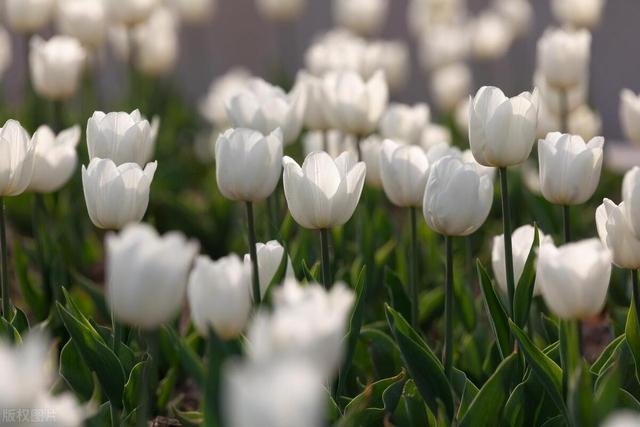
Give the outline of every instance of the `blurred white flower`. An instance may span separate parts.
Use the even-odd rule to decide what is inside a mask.
[[[78,125],[60,132],[57,136],[48,126],[44,125],[38,128],[33,137],[35,147],[34,162],[34,172],[28,187],[30,191],[45,193],[55,192],[67,183],[76,170],[78,156],[76,151],[81,135],[81,129]]]
[[[467,4],[466,0],[410,0],[407,9],[407,20],[410,30],[416,35],[420,36],[435,26],[440,25],[454,25],[459,24],[467,18]]]
[[[4,0],[4,14],[7,23],[11,30],[18,32],[32,34],[44,28],[49,22],[54,12],[55,0]]]
[[[0,176],[0,196],[15,196],[20,194],[26,190],[32,178],[34,169],[35,157],[35,140],[31,139],[25,129],[16,120],[8,120],[0,130],[0,169],[4,172]]]
[[[362,74],[364,55],[367,45],[365,40],[345,30],[337,29],[328,32],[317,38],[305,52],[305,67],[313,74],[317,76],[322,76],[327,73],[333,71],[353,71],[357,73]]]
[[[380,31],[385,22],[389,5],[389,0],[333,0],[333,14],[336,24],[343,26],[359,34],[366,35],[371,35]]]
[[[418,207],[422,206],[425,187],[429,174],[430,163],[426,154],[422,147],[415,145],[400,144],[388,139],[382,143],[382,149],[380,155],[380,175],[385,193],[391,202],[397,206],[404,207]]]
[[[459,102],[455,109],[454,114],[455,123],[458,130],[463,136],[468,136],[469,130],[469,108],[470,102],[469,98],[465,98]]]
[[[636,427],[640,425],[640,413],[628,410],[618,410],[607,417],[601,427]]]
[[[159,3],[159,0],[108,0],[109,11],[112,18],[117,22],[130,27],[140,23],[148,19]]]
[[[107,6],[104,0],[58,0],[57,4],[56,19],[57,28],[60,33],[66,35],[76,38],[87,47],[96,48],[101,47],[107,37],[108,21],[108,15]]]
[[[236,67],[231,69],[221,76],[215,79],[211,84],[205,96],[201,101],[199,105],[199,110],[203,117],[207,119],[212,125],[222,128],[230,127],[226,109],[226,103],[231,100],[234,96],[240,93],[251,78],[250,72],[244,68]]]
[[[9,67],[12,63],[13,59],[13,54],[10,35],[4,27],[0,26],[0,78],[2,78]]]
[[[484,60],[498,59],[506,55],[512,43],[514,36],[512,29],[508,22],[498,14],[494,12],[484,12],[476,18],[473,24],[472,48],[475,57]]]
[[[637,95],[632,91],[628,89],[623,89],[620,94],[619,115],[620,120],[624,134],[628,141],[634,144],[640,144],[640,96]]]
[[[71,98],[75,93],[79,85],[86,59],[86,52],[78,40],[67,36],[55,36],[47,41],[35,35],[30,41],[29,62],[31,79],[34,89],[40,96],[53,100],[61,100]]]
[[[197,254],[199,246],[196,241],[188,240],[181,232],[168,232],[161,237],[154,228],[146,224],[133,224],[128,226],[119,233],[109,233],[106,237],[106,294],[109,305],[117,319],[130,325],[146,329],[156,329],[162,324],[171,320],[183,305],[188,276],[194,258]]]
[[[265,243],[256,243],[259,278],[261,296],[261,300],[264,298],[270,284],[278,271],[280,264],[285,253],[285,249],[277,240],[272,240]],[[289,255],[287,255],[285,277],[294,277],[292,264]],[[248,253],[243,256],[245,264],[251,264],[250,254]]]
[[[324,105],[326,101],[323,90],[323,78],[311,74],[304,70],[300,70],[297,75],[294,91],[303,91],[306,102],[303,124],[307,129],[314,130],[325,130],[329,128],[329,124],[325,112],[327,107]]]
[[[314,152],[321,151],[325,151],[334,159],[347,150],[357,156],[357,141],[354,136],[335,129],[325,131],[310,131],[305,134],[302,141],[305,157]]]
[[[425,70],[435,70],[445,66],[462,62],[467,58],[471,48],[471,39],[469,29],[463,25],[436,25],[425,32],[419,40],[419,51],[418,53],[421,64]]]
[[[401,142],[409,144],[419,144],[424,130],[429,125],[430,119],[430,110],[427,104],[421,103],[412,106],[398,103],[390,103],[380,120],[379,125],[380,133],[382,137],[392,139],[397,142]]]
[[[468,150],[463,151],[461,155],[462,160],[466,163],[474,164],[477,172],[481,175],[488,176],[491,180],[493,182],[495,176],[496,168],[482,165],[476,161],[471,150],[467,149]]]
[[[404,87],[408,80],[411,66],[409,49],[405,43],[401,41],[385,41],[375,41],[368,43],[363,52],[361,73],[364,78],[370,78],[379,70],[383,70],[390,92],[396,92]]]
[[[581,30],[575,31],[555,28],[551,28],[546,30],[538,41],[537,48],[537,60],[538,68],[551,86],[566,90],[583,82],[587,79],[590,59],[591,35],[587,30]]]
[[[430,88],[434,101],[440,110],[444,112],[449,112],[453,110],[461,100],[469,95],[472,81],[472,75],[468,66],[463,63],[456,63],[443,67],[439,68],[431,73]]]
[[[169,3],[183,21],[190,24],[198,24],[206,22],[213,14],[216,9],[218,0],[169,0]]]
[[[583,139],[588,140],[600,135],[602,130],[602,120],[599,114],[584,103],[571,112],[568,118],[568,128],[569,132],[581,136]]]
[[[451,146],[452,139],[451,132],[446,126],[430,123],[423,131],[420,140],[420,144],[426,151],[433,146],[444,142]]]
[[[580,106],[586,103],[588,92],[588,79],[584,79],[575,85],[562,91],[548,83],[544,75],[541,71],[537,70],[534,74],[533,84],[538,90],[542,101],[546,108],[551,112],[556,115],[561,113],[562,103],[566,102],[565,108],[567,108],[569,112],[573,111]],[[566,97],[564,101],[562,100],[563,92]],[[556,131],[560,129],[552,129]]]
[[[382,139],[378,134],[373,134],[360,142],[360,148],[361,158],[366,165],[366,178],[365,182],[369,185],[375,188],[382,188],[382,182],[380,160],[382,148]]]
[[[460,149],[445,142],[441,142],[431,146],[426,152],[429,163],[432,165],[442,158],[449,156],[457,157],[462,159],[462,153]]]
[[[564,25],[568,25],[578,28],[586,27],[587,28],[593,28],[600,22],[602,11],[605,5],[605,0],[551,0],[551,9],[555,18]]]
[[[159,7],[154,10],[147,20],[139,24],[133,29],[132,38],[135,44],[135,53],[134,57],[136,66],[142,73],[153,76],[165,75],[174,69],[176,63],[178,58],[179,43],[178,36],[178,23],[174,14],[167,7]]]
[[[306,5],[306,0],[256,0],[256,5],[257,9],[264,18],[276,23],[286,23],[291,22],[300,17]]]
[[[512,34],[517,37],[523,36],[527,34],[531,27],[533,19],[533,9],[529,0],[494,0],[492,6],[499,15],[510,25]]]
[[[640,239],[640,167],[636,166],[625,173],[622,188],[622,195],[625,206],[624,212],[630,228],[636,237]]]
[[[613,263],[619,267],[634,270],[640,268],[640,240],[634,234],[626,215],[629,209],[624,201],[617,205],[607,198],[605,198],[602,203],[596,210],[595,216],[598,234],[603,244],[611,253]]]

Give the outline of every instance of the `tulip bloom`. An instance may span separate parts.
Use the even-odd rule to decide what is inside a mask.
[[[337,24],[357,33],[364,35],[371,35],[378,32],[383,26],[389,6],[389,0],[334,0],[333,5],[334,19]]]
[[[141,221],[147,209],[149,198],[150,186],[157,167],[157,162],[147,164],[144,170],[138,165],[134,163],[125,163],[119,166],[109,159],[93,158],[88,167],[82,166],[82,179],[85,199],[89,216],[95,226],[104,229],[120,229],[129,223]]]
[[[136,66],[142,73],[151,76],[162,76],[167,74],[173,70],[177,61],[179,52],[178,25],[177,19],[174,13],[166,7],[157,7],[148,19],[134,28],[132,34],[132,39],[135,43],[135,54],[134,58]]]
[[[623,89],[620,94],[620,100],[619,115],[623,130],[626,137],[631,143],[640,144],[640,97],[630,90],[628,89]]]
[[[108,5],[110,6],[109,11],[111,15],[116,21],[125,25],[131,27],[146,20],[151,14],[159,2],[158,0],[109,0]]]
[[[551,0],[551,11],[556,19],[565,25],[576,28],[594,28],[600,21],[605,0]]]
[[[280,266],[280,264],[285,253],[285,249],[277,240],[272,240],[265,243],[257,243],[256,248],[260,282],[260,290],[261,298],[263,299]],[[290,258],[287,254],[287,261],[285,273],[286,277],[293,277],[293,269]],[[251,262],[250,253],[244,254],[244,261],[247,265]]]
[[[624,213],[630,228],[635,236],[635,237],[640,238],[640,167],[635,166],[625,174],[623,181],[622,194],[625,206]]]
[[[313,75],[305,71],[300,71],[297,76],[294,91],[300,91],[305,94],[306,104],[303,122],[306,128],[312,130],[318,130],[323,131],[329,129],[330,126],[326,117],[325,111],[327,107],[323,104],[326,102],[323,91],[323,82],[322,78]]]
[[[211,84],[204,99],[200,102],[199,109],[201,115],[215,128],[223,129],[231,126],[227,115],[226,105],[234,96],[239,94],[244,88],[251,78],[251,74],[246,69],[237,67],[231,69],[223,75],[215,79]]]
[[[265,18],[275,23],[288,23],[296,20],[302,13],[306,4],[306,0],[256,0],[256,7],[260,14]]]
[[[612,262],[619,267],[634,270],[640,268],[640,240],[634,235],[625,215],[626,202],[621,202],[618,206],[610,200],[605,198],[600,206],[596,209],[596,223],[599,236],[604,246],[611,250]]]
[[[576,31],[561,29],[548,29],[539,40],[537,46],[538,66],[549,84],[563,90],[574,87],[587,79],[590,58],[591,36],[589,32],[585,30]]]
[[[200,24],[206,22],[214,13],[217,7],[217,0],[170,0],[169,2],[172,7],[178,14],[181,20],[190,24]]]
[[[132,224],[123,229],[119,234],[109,233],[106,238],[106,293],[109,304],[116,318],[130,325],[148,329],[155,329],[175,316],[183,303],[189,270],[198,251],[199,246],[197,242],[188,240],[180,232],[170,232],[162,236],[158,235],[157,231],[147,224]]]
[[[55,4],[54,0],[6,0],[4,3],[4,10],[7,23],[12,30],[23,33],[34,33],[40,30],[47,25],[51,18]]]
[[[382,150],[380,156],[380,174],[386,195],[395,205],[402,207],[418,207],[422,206],[425,188],[429,174],[430,163],[424,150],[420,146],[398,144],[390,140],[385,140],[382,145]]]
[[[53,132],[48,126],[42,125],[36,132],[33,137],[35,147],[34,172],[28,187],[29,190],[41,193],[49,193],[57,191],[66,184],[76,170],[77,162],[78,158],[76,148],[81,136],[81,130],[79,126],[75,126],[65,130],[56,135]]]
[[[379,125],[381,136],[392,140],[409,144],[419,144],[424,130],[429,125],[430,117],[430,108],[425,104],[418,104],[412,106],[401,104],[390,104],[381,119]]]
[[[34,89],[39,95],[51,100],[63,100],[72,97],[77,90],[86,60],[86,52],[78,40],[67,36],[55,36],[46,42],[38,36],[34,36],[30,43],[29,62],[31,78]]]
[[[104,0],[58,0],[57,4],[56,19],[57,28],[61,34],[67,35],[78,39],[86,46],[94,49],[102,46],[106,38],[108,25],[107,6]]]
[[[362,161],[364,161],[366,166],[366,183],[374,188],[382,188],[383,184],[382,181],[380,161],[383,143],[380,138],[380,137],[374,134],[366,138],[360,142],[360,150]]]

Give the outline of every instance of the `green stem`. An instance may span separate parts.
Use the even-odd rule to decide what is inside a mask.
[[[49,267],[46,260],[47,245],[46,240],[46,233],[41,233],[42,230],[40,222],[46,216],[46,212],[44,208],[44,204],[43,195],[38,193],[34,193],[34,197],[32,209],[32,229],[34,240],[36,243],[36,254],[46,300],[50,303],[53,295],[52,288],[50,281]],[[46,224],[44,229],[47,229]]]
[[[631,269],[630,271],[632,279],[632,305],[634,310],[636,310],[636,317],[638,324],[639,329],[640,327],[640,316],[638,312],[640,305],[640,294],[638,273],[636,269]]]
[[[581,320],[577,320],[576,323],[577,342],[578,344],[578,353],[580,357],[580,359],[582,359],[584,355],[584,344],[583,329],[583,325]]]
[[[253,206],[252,202],[246,202],[246,210],[248,229],[249,247],[249,251],[253,269],[252,275],[253,293],[254,304],[257,306],[260,304],[261,298],[258,262],[257,255],[256,240],[254,219]]]
[[[453,290],[453,237],[449,236],[445,236],[446,268],[445,310],[445,340],[443,354],[443,362],[445,370],[445,373],[450,380],[452,379],[453,323],[453,301],[454,297]]]
[[[502,209],[505,257],[505,265],[509,303],[508,306],[509,315],[512,316],[513,312],[514,297],[515,291],[515,284],[513,264],[511,230],[510,207],[508,189],[507,171],[506,167],[501,167],[499,170],[501,186]]]
[[[567,204],[562,206],[563,218],[563,223],[564,239],[565,243],[569,243],[571,240],[570,214],[570,208]]]
[[[321,253],[322,275],[322,279],[325,289],[330,289],[331,285],[330,257],[329,252],[329,242],[328,229],[324,228],[325,229],[320,229],[321,245]]]
[[[51,126],[54,132],[57,133],[61,132],[64,128],[64,108],[63,101],[57,100],[52,101],[52,117]]]
[[[157,386],[158,376],[158,359],[159,355],[158,338],[158,331],[153,330],[141,332],[147,352],[147,362],[143,367],[142,383],[140,389],[140,406],[141,410],[137,416],[137,427],[146,427],[153,414],[155,403],[155,391]]]
[[[112,404],[110,404],[111,425],[113,427],[118,427],[120,422],[119,420],[117,408]]]
[[[417,218],[416,207],[409,207],[410,215],[411,239],[411,246],[409,260],[409,284],[411,300],[411,323],[413,328],[416,329],[419,327],[419,292],[417,284],[417,261],[418,257],[417,240]]]
[[[567,91],[563,89],[559,89],[558,94],[559,92],[559,101],[560,129],[561,133],[568,133],[569,129],[568,128],[568,118],[569,114],[568,97]]]
[[[223,359],[221,352],[225,347],[215,332],[211,329],[207,343],[207,351],[208,365],[207,378],[204,392],[205,396],[204,405],[204,427],[216,427],[220,425],[219,400],[220,376],[220,369]]]
[[[10,311],[9,277],[8,272],[8,258],[6,236],[5,210],[4,197],[0,195],[0,243],[2,271],[2,313],[5,320],[9,321]]]
[[[117,356],[119,354],[119,350],[120,344],[122,340],[122,327],[117,321],[112,310],[111,317],[113,334],[113,338],[112,347],[114,352]]]

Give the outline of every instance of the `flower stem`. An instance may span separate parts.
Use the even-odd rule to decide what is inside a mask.
[[[207,378],[204,393],[205,397],[204,410],[204,426],[209,427],[213,427],[218,426],[220,421],[219,406],[220,370],[224,357],[221,350],[225,345],[220,340],[215,331],[211,330],[208,337],[207,346],[207,355],[208,363]]]
[[[634,310],[636,310],[636,318],[638,323],[638,327],[640,327],[640,316],[638,312],[640,305],[640,294],[638,274],[637,270],[632,269],[630,270],[632,281],[632,305]]]
[[[324,228],[320,229],[321,243],[321,252],[322,274],[322,279],[324,287],[328,290],[331,286],[331,278],[329,252],[328,229]]]
[[[6,236],[5,210],[4,197],[0,196],[0,247],[1,253],[2,275],[2,315],[5,320],[9,321],[10,311],[9,280],[8,269],[8,258]]]
[[[119,350],[120,344],[122,340],[122,326],[118,323],[116,319],[113,310],[111,316],[113,336],[113,343],[112,341],[113,352],[117,355],[119,354]]]
[[[570,208],[567,204],[562,206],[563,217],[563,221],[564,239],[565,243],[569,243],[571,240],[570,216]]]
[[[158,377],[158,361],[159,353],[158,332],[154,330],[150,331],[141,331],[146,349],[147,353],[147,361],[143,368],[142,381],[140,389],[140,406],[141,410],[137,416],[137,427],[148,426],[148,421],[152,416],[154,408],[155,393]]]
[[[449,236],[445,236],[446,266],[446,278],[445,301],[445,340],[443,354],[443,360],[445,371],[445,373],[449,379],[451,379],[452,367],[453,333],[453,276],[453,237]]]
[[[509,315],[511,316],[513,312],[514,297],[515,289],[515,283],[513,265],[511,229],[510,209],[507,176],[507,171],[506,167],[501,167],[499,170],[501,186],[502,209],[503,221],[504,244],[505,252],[505,265],[509,303],[508,307]]]
[[[560,129],[561,133],[568,133],[568,118],[569,114],[568,97],[567,91],[564,89],[559,89],[559,105],[560,125]]]
[[[251,260],[253,267],[252,279],[253,289],[253,299],[256,306],[260,304],[261,296],[260,289],[259,274],[256,243],[255,230],[253,207],[252,202],[246,202],[246,211],[248,228],[249,250]]]
[[[417,284],[417,260],[418,256],[417,243],[417,222],[416,217],[417,215],[415,206],[410,208],[411,246],[409,264],[409,282],[411,301],[411,323],[413,328],[416,329],[419,327],[419,292]]]

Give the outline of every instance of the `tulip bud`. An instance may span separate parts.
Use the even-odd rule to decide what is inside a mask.
[[[115,21],[130,27],[144,21],[149,18],[149,17],[159,2],[158,0],[109,0],[108,3],[110,12]]]
[[[365,162],[357,162],[355,154],[348,152],[344,152],[334,160],[326,152],[315,152],[306,157],[301,168],[291,157],[285,156],[283,160],[284,171],[283,176],[283,186],[289,210],[295,221],[303,227],[313,229],[325,229],[344,224],[351,218],[359,201],[363,188],[366,171]]]
[[[419,50],[418,54],[422,67],[426,70],[435,72],[439,69],[445,69],[450,65],[460,64],[468,57],[471,44],[470,32],[466,26],[456,25],[448,23],[437,23],[431,27],[423,30],[419,36]]]
[[[573,31],[561,29],[548,29],[538,41],[537,52],[539,69],[544,75],[549,84],[564,90],[580,84],[587,79],[590,56],[591,35],[587,30]]]
[[[272,85],[261,79],[252,79],[246,84],[246,88],[227,102],[226,107],[229,120],[234,127],[253,129],[266,135],[278,128],[282,129],[284,144],[292,144],[299,136],[305,111],[306,101],[304,91],[293,91],[288,95],[280,88]]]
[[[161,7],[154,10],[150,17],[144,22],[135,27],[132,34],[135,45],[135,63],[137,67],[142,73],[152,76],[158,76],[165,75],[173,70],[178,58],[179,43],[177,31],[178,24],[175,16],[167,7]]]
[[[577,28],[594,28],[600,21],[603,8],[605,3],[604,0],[551,0],[551,9],[555,18],[563,24]]]
[[[78,40],[67,36],[55,36],[46,42],[38,36],[34,36],[31,40],[30,45],[29,59],[30,73],[34,89],[40,96],[53,100],[63,100],[72,97],[75,93],[79,85],[82,72],[86,59],[86,52]]]
[[[361,158],[364,162],[366,166],[366,183],[372,187],[377,188],[383,188],[380,163],[382,147],[382,139],[377,135],[373,134],[360,142],[360,148]]]
[[[601,427],[635,427],[640,425],[640,414],[636,412],[628,410],[618,410],[607,417]]]
[[[422,205],[425,187],[429,174],[430,163],[424,150],[420,146],[399,144],[387,139],[383,142],[380,157],[380,174],[385,194],[396,205],[402,207],[418,207]]]
[[[232,99],[235,95],[239,94],[251,78],[251,74],[245,68],[232,68],[222,76],[215,79],[210,86],[204,99],[200,102],[199,109],[202,116],[210,122],[214,127],[223,128],[229,128],[229,122],[226,109],[226,103]]]
[[[516,229],[512,234],[512,249],[514,276],[515,284],[518,285],[521,277],[528,257],[534,241],[534,227],[530,225],[525,225]],[[496,281],[502,291],[506,294],[508,289],[506,280],[505,259],[504,234],[493,237],[492,256],[492,267]],[[546,243],[553,243],[551,236],[546,235],[539,230],[538,231],[539,246]],[[540,295],[540,289],[537,283],[534,287],[534,295]]]
[[[203,336],[208,336],[211,328],[221,339],[228,340],[236,337],[242,333],[248,321],[252,306],[251,299],[251,263],[243,262],[235,253],[215,261],[205,256],[200,256],[196,259],[194,268],[189,277],[188,286],[188,298],[194,323]]]
[[[198,251],[199,244],[195,241],[186,239],[184,235],[178,232],[170,232],[162,236],[158,235],[157,231],[147,224],[132,224],[123,229],[119,234],[109,233],[106,238],[106,294],[110,307],[117,319],[130,325],[148,329],[158,328],[161,324],[170,321],[177,313],[183,304],[189,270]]]
[[[417,104],[412,106],[401,104],[390,104],[380,120],[379,126],[380,132],[382,137],[409,144],[419,144],[421,139],[423,130],[429,125],[430,117],[430,108],[425,104]]]
[[[507,98],[499,88],[485,86],[480,89],[469,105],[469,137],[470,147],[477,162],[485,166],[504,167],[516,165],[523,162],[529,157],[535,138],[537,125],[538,107],[538,100],[537,89],[533,93],[525,92],[513,98]]]
[[[543,195],[549,202],[561,205],[574,205],[586,202],[594,193],[599,182],[602,164],[604,139],[600,137],[594,138],[586,144],[580,136],[555,132],[548,134],[546,138],[538,141],[538,150],[541,190]]]
[[[39,128],[33,136],[33,144],[35,145],[34,172],[30,183],[28,189],[35,192],[46,193],[54,192],[58,190],[67,183],[76,170],[78,155],[77,157],[76,147],[80,139],[81,133],[81,129],[77,125],[63,131],[56,136],[48,126],[44,125]]]
[[[606,198],[596,211],[596,222],[598,233],[603,245],[610,250],[613,263],[621,268],[634,269],[640,268],[640,240],[636,238],[625,215],[626,205],[624,201],[618,205]]]
[[[287,23],[296,20],[302,13],[306,4],[306,0],[256,0],[256,6],[261,15],[265,18],[276,23]]]
[[[56,20],[58,31],[62,34],[76,38],[86,46],[93,48],[98,48],[104,43],[107,33],[107,7],[104,0],[58,0],[57,7]]]
[[[279,268],[286,249],[276,240],[272,240],[265,243],[256,243],[261,299],[264,299],[265,295]],[[290,258],[287,254],[287,263],[285,273],[285,277],[293,277],[293,269]],[[249,265],[251,264],[250,254],[244,254],[244,262]]]
[[[119,166],[109,159],[93,158],[88,167],[82,166],[82,181],[87,208],[90,219],[96,227],[104,229],[120,229],[129,223],[141,221],[147,209],[149,198],[150,186],[157,167],[157,162],[147,164],[144,170],[136,163],[125,163]]]
[[[389,5],[389,0],[334,0],[333,7],[334,20],[338,25],[343,26],[357,33],[364,35],[371,35],[380,31],[384,23]]]
[[[294,90],[305,92],[306,105],[304,117],[304,124],[308,129],[315,130],[324,130],[329,128],[328,122],[325,116],[326,107],[324,106],[325,100],[322,87],[322,79],[310,74],[305,71],[300,71],[297,76],[296,84]]]
[[[312,43],[305,53],[305,66],[313,75],[322,76],[330,72],[347,71],[351,71],[360,74],[362,71],[365,53],[367,46],[366,41],[348,31],[340,29],[336,29],[327,32]]]
[[[628,89],[623,89],[620,94],[619,116],[625,136],[630,142],[637,145],[640,144],[640,96],[637,95],[632,91]]]
[[[130,162],[134,162],[141,166],[146,165],[152,158],[155,146],[155,142],[160,124],[156,117],[151,124],[143,117],[137,109],[130,114],[123,112],[112,112],[107,114],[97,110],[87,122],[87,142],[89,158],[108,158],[112,160],[118,165]]]
[[[16,120],[8,120],[0,130],[0,149],[2,154],[0,157],[1,170],[4,172],[0,176],[0,196],[15,196],[24,192],[28,186],[32,178],[34,170],[35,154],[35,140],[31,140],[25,129]]]
[[[372,133],[375,129],[387,105],[388,97],[388,89],[383,72],[376,72],[368,81],[364,81],[361,76],[354,72],[348,71],[346,72],[330,72],[324,78],[323,87],[326,100],[325,105],[327,109],[325,113],[328,120],[332,126],[345,132],[363,136]]]
[[[558,116],[566,109],[570,113],[587,102],[588,90],[588,79],[585,79],[578,84],[566,89],[560,89],[554,86],[550,85],[545,76],[540,70],[536,70],[533,79],[534,86],[538,89],[541,100],[541,110],[543,105],[548,109],[550,114]],[[555,132],[559,127],[559,116],[557,128],[550,130]]]
[[[543,298],[551,311],[562,319],[583,319],[598,314],[602,309],[605,302],[611,274],[611,255],[608,249],[604,247],[600,240],[594,238],[564,245],[557,248],[552,242],[542,244],[539,249],[536,273],[536,281],[541,290]]]
[[[599,113],[595,111],[585,104],[583,104],[572,111],[568,118],[568,129],[570,133],[580,135],[585,140],[592,139],[601,134],[602,130],[602,119]]]
[[[265,137],[259,132],[248,129],[230,129],[218,137],[215,150],[216,166],[216,178],[218,187],[223,195],[230,200],[250,202],[257,202],[265,199],[276,189],[282,168],[282,133],[278,128]]]
[[[455,63],[438,69],[431,73],[431,77],[430,88],[434,98],[435,103],[440,110],[444,112],[451,112],[463,98],[467,97],[470,91],[472,76],[469,67],[463,63]]]
[[[622,195],[625,206],[624,212],[629,225],[634,235],[638,238],[640,238],[640,167],[635,166],[626,173],[623,180]]]
[[[54,7],[54,0],[5,0],[4,5],[4,11],[6,16],[6,20],[10,28],[14,31],[24,33],[34,33],[45,27],[49,22],[53,13]]]

